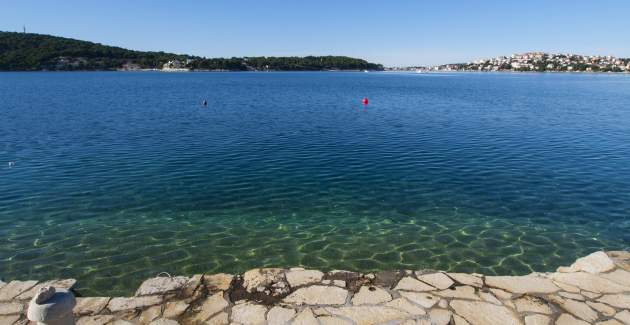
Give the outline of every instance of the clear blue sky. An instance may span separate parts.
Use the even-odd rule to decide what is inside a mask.
[[[0,0],[0,31],[20,31],[25,24],[28,32],[51,34],[141,50],[158,50],[212,57],[230,56],[289,55],[346,55],[364,58],[387,65],[425,65],[466,61],[533,50],[611,55],[630,57],[630,0],[532,0],[528,1],[452,0],[429,1],[415,0],[384,1],[370,0],[269,1],[261,0],[209,0],[205,1],[119,0],[96,1],[86,0]]]

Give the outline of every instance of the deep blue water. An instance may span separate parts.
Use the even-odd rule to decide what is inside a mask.
[[[524,274],[533,271],[551,271],[597,249],[630,249],[630,75],[568,74],[233,73],[0,73],[0,276],[6,280],[76,277],[81,291],[90,294],[130,294],[142,279],[162,271],[185,275],[203,272],[240,272],[258,266],[302,266],[324,269],[376,270],[429,268],[492,274]],[[366,108],[359,102],[364,95],[371,101]],[[199,104],[207,98],[208,108]]]

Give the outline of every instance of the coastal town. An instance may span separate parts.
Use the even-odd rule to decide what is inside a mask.
[[[542,72],[548,71],[553,72],[630,72],[630,58],[619,58],[612,56],[591,56],[571,54],[553,54],[542,52],[528,52],[521,54],[514,54],[510,56],[503,56],[487,59],[481,59],[466,63],[445,64],[434,66],[396,67],[385,69],[388,71],[414,71],[418,72],[441,71],[519,71],[525,72],[529,71]]]

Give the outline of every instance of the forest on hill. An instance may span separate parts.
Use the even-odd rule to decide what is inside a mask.
[[[39,71],[46,70],[50,71],[113,70],[161,69],[166,62],[176,62],[176,67],[193,70],[230,71],[309,71],[332,70],[384,70],[382,65],[368,62],[362,59],[340,56],[273,57],[210,58],[181,54],[132,50],[90,42],[54,36],[30,33],[0,32],[0,71]]]

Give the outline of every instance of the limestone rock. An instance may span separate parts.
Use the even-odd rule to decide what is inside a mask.
[[[435,292],[435,294],[444,297],[455,298],[475,300],[481,300],[480,297],[475,294],[475,288],[468,286],[458,286],[453,289],[449,289]]]
[[[332,280],[332,284],[339,287],[344,288],[346,287],[346,281],[342,280]]]
[[[452,316],[452,313],[444,309],[432,309],[429,313],[431,324],[440,325],[446,325],[450,324]]]
[[[514,301],[517,311],[521,313],[532,312],[541,314],[552,315],[552,310],[546,302],[542,299],[537,297],[529,296],[524,296]]]
[[[53,280],[44,282],[36,285],[30,289],[18,295],[15,299],[22,300],[29,300],[38,294],[41,289],[47,287],[52,287],[56,289],[64,289],[69,290],[74,287],[76,283],[76,279],[65,279],[63,280]]]
[[[412,292],[400,291],[401,296],[407,299],[412,302],[425,308],[430,308],[434,306],[439,300],[439,298],[431,294],[427,293],[422,293]]]
[[[292,323],[294,325],[319,325],[318,321],[313,314],[313,313],[310,308],[306,308],[296,316]]]
[[[630,309],[630,294],[617,294],[615,295],[605,295],[599,298],[597,301],[607,304],[614,307],[625,309]]]
[[[290,271],[286,273],[286,278],[290,286],[293,288],[304,285],[313,283],[317,283],[321,281],[324,275],[321,271],[313,270],[297,270],[295,271]]]
[[[524,321],[525,319],[525,325],[551,325],[551,318],[547,316],[534,314],[533,315],[529,315],[525,316]]]
[[[86,316],[79,318],[76,324],[77,325],[101,325],[108,324],[114,320],[114,316],[110,315],[98,315],[94,316]]]
[[[249,303],[238,304],[232,307],[231,320],[238,323],[246,325],[251,325],[266,324],[265,315],[267,311],[267,308],[261,305],[251,303],[247,302]]]
[[[602,314],[606,316],[614,316],[616,312],[615,309],[605,304],[594,302],[588,301],[585,303]]]
[[[620,269],[614,271],[609,273],[601,274],[600,276],[617,283],[623,285],[627,287],[630,287],[630,272]]]
[[[162,306],[158,305],[157,306],[153,306],[146,309],[141,313],[139,319],[140,323],[145,324],[153,321],[161,317],[162,311]]]
[[[322,316],[317,318],[321,325],[353,325],[353,323],[347,320],[338,317],[330,316]]]
[[[37,283],[37,281],[20,281],[14,280],[4,285],[0,290],[0,301],[9,301],[16,297],[22,293],[34,287]]]
[[[459,283],[466,285],[467,285],[480,288],[483,286],[483,280],[479,277],[470,274],[462,273],[447,273],[447,275]]]
[[[559,292],[558,295],[562,297],[580,301],[584,301],[586,300],[582,295],[575,293]]]
[[[219,273],[220,274],[205,275],[203,279],[204,283],[208,290],[212,293],[219,291],[226,291],[229,289],[234,278],[234,276],[229,274]]]
[[[227,313],[225,312],[221,312],[202,323],[205,325],[228,325],[229,323],[229,317]]]
[[[603,294],[588,292],[590,291],[581,291],[580,293],[584,296],[589,298],[591,299],[595,299],[601,296]]]
[[[456,314],[454,314],[453,317],[454,325],[469,325],[471,324],[462,317]]]
[[[569,299],[554,298],[553,302],[559,305],[563,309],[572,315],[584,320],[588,322],[594,322],[598,317],[597,312],[595,311],[586,304],[585,303]]]
[[[300,305],[304,304],[311,305],[341,305],[345,303],[349,292],[341,288],[331,286],[313,285],[314,286],[304,287],[299,289],[284,298],[284,302],[287,303]]]
[[[180,290],[189,282],[189,278],[181,276],[175,277],[157,277],[148,279],[143,282],[136,292],[135,296],[140,296],[159,295]]]
[[[499,288],[510,292],[522,294],[529,293],[553,293],[560,290],[550,279],[537,276],[528,275],[526,276],[486,276],[485,281],[486,285],[492,287]]]
[[[179,325],[179,322],[176,321],[171,319],[162,318],[155,320],[148,324],[151,325]]]
[[[561,314],[556,321],[555,325],[588,325],[590,324],[586,322],[578,319],[569,314],[564,313],[566,314]]]
[[[624,325],[624,324],[614,319],[609,319],[609,320],[598,322],[597,321],[596,325]]]
[[[107,305],[110,300],[110,297],[76,297],[76,304],[73,310],[73,313],[80,316],[87,315],[95,315],[100,313]]]
[[[509,292],[499,289],[493,288],[489,288],[490,292],[491,292],[497,297],[502,300],[511,299],[511,298],[513,294]]]
[[[579,293],[580,291],[581,290],[577,287],[567,284],[560,282],[558,282],[554,281],[554,284],[559,287],[563,290],[567,292],[574,293]]]
[[[230,304],[226,301],[223,296],[223,292],[218,292],[213,295],[206,298],[201,305],[198,313],[194,316],[193,320],[200,322],[202,322],[208,319],[212,316],[222,311]]]
[[[630,311],[626,309],[620,312],[615,315],[615,319],[616,319],[624,323],[625,324],[630,324]]]
[[[19,314],[23,312],[24,310],[24,305],[20,303],[14,302],[7,302],[5,303],[0,303],[0,315],[4,316],[6,315]]]
[[[561,267],[556,271],[565,273],[574,272],[581,272],[581,271],[595,274],[596,273],[601,273],[609,271],[614,269],[615,265],[609,256],[605,253],[601,251],[597,251],[585,257],[580,258],[575,261],[570,267]]]
[[[471,325],[492,325],[494,324],[499,325],[522,324],[519,318],[516,317],[508,308],[484,302],[472,301],[454,300],[450,302],[451,308],[459,315],[466,319]]]
[[[398,283],[394,289],[395,290],[402,290],[422,292],[423,291],[430,291],[435,290],[435,288],[429,285],[410,277],[403,277]]]
[[[162,301],[162,297],[158,296],[146,296],[142,297],[133,297],[129,298],[125,297],[119,297],[113,298],[109,301],[108,305],[108,309],[113,312],[115,312],[133,309],[143,308],[151,306],[160,304]]]
[[[352,305],[379,304],[390,301],[392,300],[392,296],[386,291],[380,288],[373,286],[362,286],[358,293],[356,293],[352,299]]]
[[[630,271],[630,251],[608,251],[607,254],[613,260],[617,267],[618,267],[627,271]]]
[[[426,315],[426,311],[422,308],[414,304],[410,303],[407,299],[401,298],[397,298],[392,301],[385,304],[385,306],[395,308],[399,310],[401,310],[410,314],[414,316],[419,316]]]
[[[409,317],[409,315],[397,309],[383,306],[354,306],[350,307],[326,308],[331,314],[348,318],[355,322],[358,325],[363,325],[384,323],[396,320],[401,320]]]
[[[575,273],[556,273],[552,274],[553,281],[561,282],[575,286],[587,291],[598,293],[620,293],[626,291],[630,291],[630,288],[624,286],[612,281],[593,274],[582,272]]]
[[[179,300],[181,301],[173,301],[166,303],[166,304],[164,308],[163,317],[166,318],[176,318],[180,316],[185,313],[189,306],[189,304],[184,301]]]
[[[280,307],[281,306],[276,306],[271,308],[267,314],[267,321],[269,325],[280,325],[287,324],[290,319],[296,314],[296,311],[292,309]]]
[[[483,291],[479,291],[478,293],[482,300],[498,305],[502,305],[501,301],[495,297],[492,293]]]
[[[22,317],[19,315],[9,315],[5,316],[0,316],[0,324],[6,324],[10,325],[15,323]]]
[[[136,325],[131,322],[123,319],[116,319],[111,322],[106,324],[109,325]]]
[[[201,291],[203,291],[204,290],[199,290],[201,287],[203,283],[203,275],[201,274],[196,274],[189,278],[188,280],[184,286],[182,292],[182,296],[185,297],[193,297],[193,300],[195,300],[201,296]]]
[[[255,269],[247,271],[243,276],[243,285],[246,290],[251,293],[258,292],[263,292],[272,296],[280,296],[290,292],[289,286],[285,279],[284,269],[274,268],[263,268],[261,269]]]
[[[443,273],[437,273],[418,275],[417,276],[419,280],[432,286],[440,290],[446,289],[452,286],[455,283],[450,278]]]

